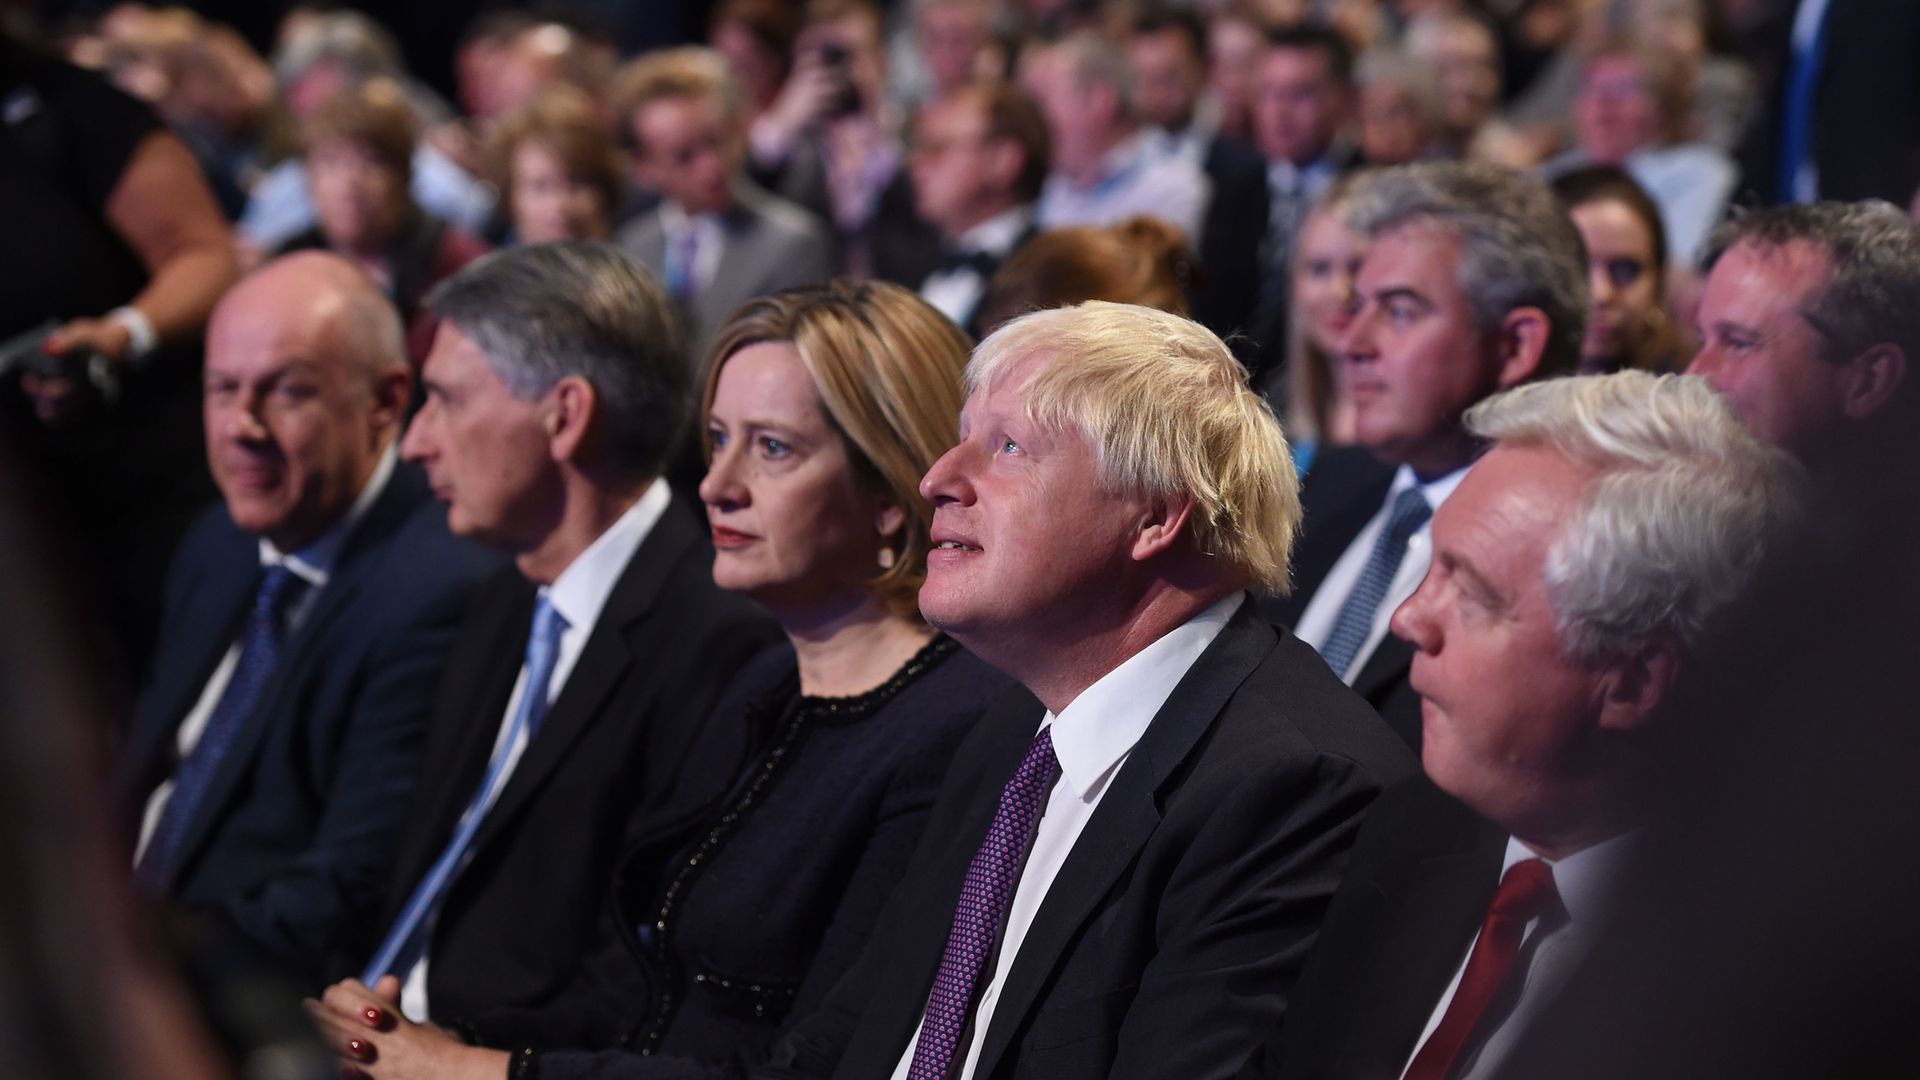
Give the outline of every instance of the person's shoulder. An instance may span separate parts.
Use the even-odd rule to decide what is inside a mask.
[[[819,219],[797,204],[744,181],[738,195],[739,205],[749,219],[758,229],[789,242],[803,242],[809,245],[826,242],[827,229]]]
[[[1275,759],[1341,760],[1363,769],[1379,784],[1391,783],[1415,772],[1415,764],[1410,752],[1370,705],[1334,674],[1318,653],[1291,633],[1262,622],[1261,630],[1273,636],[1273,645],[1236,689],[1223,711],[1223,727],[1244,749]]]

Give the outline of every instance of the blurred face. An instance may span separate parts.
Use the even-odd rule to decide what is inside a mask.
[[[1471,459],[1471,446],[1459,425],[1463,411],[1497,388],[1497,364],[1492,345],[1481,332],[1468,300],[1456,283],[1461,256],[1460,241],[1425,227],[1411,226],[1383,234],[1370,241],[1356,281],[1359,305],[1341,343],[1355,415],[1355,440],[1386,461],[1410,465],[1425,476],[1442,476]]]
[[[813,24],[804,29],[796,47],[800,52],[815,51],[829,45],[837,46],[846,56],[845,69],[864,109],[871,109],[885,99],[885,65],[879,26],[865,15],[851,15],[839,19]]]
[[[917,123],[910,161],[917,212],[924,219],[952,237],[1012,203],[1013,172],[1006,156],[1020,153],[1008,141],[989,138],[986,112],[977,100],[962,97],[937,101],[923,109]]]
[[[1544,582],[1547,553],[1577,508],[1592,472],[1547,449],[1499,446],[1477,462],[1432,520],[1432,566],[1418,590],[1394,613],[1391,630],[1415,646],[1410,683],[1422,698],[1422,761],[1428,776],[1440,787],[1507,828],[1524,829],[1559,778],[1574,770],[1596,734],[1602,693],[1601,672],[1573,660],[1562,645]]]
[[[1630,55],[1602,56],[1588,64],[1575,103],[1575,128],[1579,145],[1595,162],[1617,164],[1638,149],[1657,143],[1661,131],[1658,104],[1640,65]]]
[[[1251,23],[1238,19],[1218,19],[1211,25],[1209,36],[1209,86],[1225,112],[1230,113],[1251,109],[1255,76],[1262,44],[1260,33]]]
[[[1605,372],[1626,365],[1648,339],[1663,315],[1660,266],[1651,229],[1630,207],[1616,200],[1601,200],[1576,206],[1569,212],[1582,237],[1588,254],[1592,305],[1582,353],[1582,368]]]
[[[1278,48],[1267,50],[1258,67],[1255,106],[1256,134],[1261,150],[1269,161],[1285,160],[1298,165],[1312,164],[1326,153],[1345,118],[1348,92],[1334,81],[1326,56],[1318,49]]]
[[[1708,279],[1699,312],[1702,346],[1686,371],[1704,377],[1726,398],[1743,421],[1761,438],[1801,455],[1827,442],[1845,422],[1843,368],[1821,358],[1826,343],[1803,314],[1831,280],[1831,259],[1825,252],[1802,240],[1774,249],[1741,242],[1726,252],[1715,265]]]
[[[567,173],[563,162],[547,146],[534,139],[523,139],[514,149],[511,165],[513,175],[512,210],[515,230],[523,244],[570,240],[604,240],[610,232],[610,213],[596,187]]]
[[[1134,35],[1129,44],[1128,57],[1134,78],[1133,92],[1135,105],[1141,117],[1149,123],[1170,131],[1180,131],[1189,124],[1205,78],[1204,63],[1184,34],[1172,28],[1151,33]]]
[[[718,103],[691,98],[661,98],[641,105],[632,117],[637,146],[635,166],[642,184],[680,205],[689,214],[721,212],[732,204],[731,181],[743,158],[743,141]]]
[[[435,495],[448,504],[450,531],[512,554],[536,550],[557,527],[564,505],[564,493],[551,451],[547,431],[548,403],[516,399],[489,365],[481,349],[445,319],[439,325],[422,373],[426,402],[408,428],[401,454],[424,468]]]
[[[311,277],[271,269],[237,287],[218,308],[208,330],[204,372],[203,415],[209,468],[235,523],[244,531],[265,537],[286,553],[305,547],[346,515],[400,419],[397,403],[381,401],[373,380],[347,353],[340,328],[344,304],[337,292],[318,292]]]
[[[878,551],[884,536],[898,531],[904,519],[900,512],[859,487],[845,439],[834,429],[795,346],[782,341],[750,345],[724,361],[707,421],[713,456],[701,489],[715,546],[714,580],[721,587],[750,595],[775,611],[818,607],[824,602],[861,594],[861,584],[878,574]]]
[[[931,467],[920,488],[935,508],[928,576],[920,595],[921,610],[928,620],[985,657],[1028,640],[1072,641],[1079,631],[1090,601],[1126,577],[1134,535],[1149,510],[1141,500],[1106,492],[1098,482],[1095,449],[1081,432],[1046,429],[1027,419],[1024,408],[1025,383],[1045,360],[1030,356],[1010,365],[993,385],[970,396],[960,418],[960,443]]]
[[[779,92],[786,70],[785,59],[766,47],[744,24],[737,21],[727,21],[713,28],[711,46],[722,54],[740,86],[742,94],[756,109],[765,107],[772,102]]]
[[[1057,51],[1048,51],[1027,65],[1022,77],[1023,86],[1041,108],[1050,133],[1052,164],[1055,170],[1071,176],[1094,169],[1114,139],[1118,110],[1117,97],[1110,87],[1082,84],[1074,78],[1064,55]]]
[[[988,39],[984,10],[971,3],[938,4],[927,7],[918,20],[917,35],[920,54],[934,80],[937,91],[944,94],[974,77],[978,58]]]
[[[1293,283],[1293,294],[1304,321],[1308,342],[1331,358],[1341,355],[1341,340],[1351,322],[1357,302],[1356,277],[1366,250],[1366,237],[1345,225],[1336,215],[1322,211],[1311,214],[1302,229]]]
[[[1423,59],[1432,64],[1439,80],[1443,112],[1448,126],[1461,136],[1469,135],[1490,119],[1499,100],[1501,82],[1497,46],[1490,33],[1476,27],[1455,25],[1438,34]]]
[[[380,161],[367,147],[347,139],[331,138],[318,143],[308,154],[305,162],[317,221],[330,247],[336,251],[364,255],[382,254],[398,233],[409,196],[404,180]]]
[[[1361,90],[1359,109],[1360,147],[1369,164],[1384,166],[1410,163],[1426,154],[1429,135],[1420,111],[1404,85],[1380,79]]]

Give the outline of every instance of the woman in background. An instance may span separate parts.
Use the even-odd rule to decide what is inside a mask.
[[[1077,226],[1058,228],[1039,234],[1018,249],[994,274],[975,315],[984,338],[1006,321],[1030,311],[1068,306],[1095,299],[1144,305],[1184,316],[1188,314],[1187,291],[1195,263],[1182,231],[1161,219],[1141,216],[1107,227]]]
[[[1667,307],[1667,240],[1659,209],[1647,192],[1624,170],[1610,166],[1592,166],[1561,176],[1553,186],[1582,236],[1589,260],[1591,304],[1579,368],[1580,374],[1603,374],[1629,368],[1661,372],[1678,372],[1687,362],[1676,327]]]
[[[614,215],[625,190],[622,167],[611,136],[596,113],[593,103],[580,91],[564,86],[551,90],[503,119],[490,146],[492,169],[506,208],[512,243],[539,243],[567,240],[606,240],[612,233]]]

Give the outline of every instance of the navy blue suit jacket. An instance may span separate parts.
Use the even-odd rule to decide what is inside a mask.
[[[280,661],[196,814],[166,887],[169,896],[189,908],[223,916],[241,935],[291,972],[317,977],[342,928],[371,918],[392,863],[399,823],[413,781],[436,678],[471,588],[498,559],[446,532],[444,509],[430,499],[423,476],[402,464],[348,536],[327,584],[285,643]],[[117,777],[118,800],[135,828],[148,795],[176,767],[176,732],[242,627],[261,576],[257,537],[239,529],[221,505],[205,513],[184,540],[169,575],[165,619],[150,679],[139,698],[129,744]]]

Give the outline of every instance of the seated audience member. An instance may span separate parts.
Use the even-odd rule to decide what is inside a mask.
[[[423,466],[455,532],[511,555],[516,565],[479,586],[442,671],[423,757],[432,764],[407,807],[384,912],[350,956],[368,985],[391,974],[404,986],[398,1005],[409,1019],[468,1017],[494,1008],[538,1005],[569,985],[591,954],[618,943],[600,939],[601,909],[626,839],[685,819],[725,790],[733,771],[702,772],[686,764],[696,736],[724,736],[703,724],[722,690],[777,631],[752,604],[712,586],[711,549],[657,476],[687,414],[691,369],[680,353],[666,297],[639,265],[606,244],[568,242],[507,249],[475,263],[436,289],[427,304],[441,321],[423,375],[428,400],[409,428],[401,452]]]
[[[1207,86],[1217,111],[1217,130],[1223,136],[1251,141],[1253,137],[1253,112],[1255,72],[1264,41],[1264,33],[1257,21],[1238,5],[1227,5],[1209,20],[1207,47]]]
[[[434,683],[472,586],[494,565],[484,552],[452,537],[417,468],[397,464],[395,450],[412,387],[398,316],[370,280],[337,255],[304,252],[271,262],[231,290],[216,310],[207,337],[204,407],[207,462],[225,503],[204,515],[183,541],[168,579],[165,618],[150,680],[141,693],[116,787],[123,809],[136,826],[135,879],[147,892],[228,923],[266,956],[307,980],[319,976],[339,937],[375,915],[420,755]]]
[[[1695,661],[1712,618],[1739,595],[1800,507],[1801,472],[1786,455],[1754,438],[1699,379],[1625,372],[1524,387],[1482,402],[1467,413],[1467,429],[1494,444],[1434,518],[1434,570],[1394,617],[1394,631],[1415,645],[1413,680],[1425,702],[1424,777],[1393,789],[1372,810],[1284,1026],[1245,1075],[1271,1077],[1405,1076],[1410,1079],[1497,1076],[1607,927],[1618,900],[1612,889],[1650,811],[1650,794],[1672,759],[1676,724],[1689,720],[1665,706],[1676,682]]]
[[[1401,42],[1408,58],[1433,70],[1438,84],[1438,98],[1443,122],[1437,157],[1473,160],[1518,168],[1534,166],[1541,156],[1522,135],[1498,116],[1504,92],[1500,37],[1485,15],[1471,8],[1435,5],[1410,20]]]
[[[1578,373],[1605,374],[1626,368],[1670,373],[1683,366],[1677,331],[1666,305],[1666,233],[1657,205],[1631,176],[1616,166],[1590,166],[1562,175],[1552,185],[1580,233],[1587,256],[1591,302]]]
[[[625,197],[621,163],[610,136],[590,99],[575,91],[558,88],[502,119],[491,148],[494,175],[508,213],[511,243],[540,243],[567,240],[605,240],[612,234],[614,215]]]
[[[709,24],[708,44],[726,58],[728,68],[740,88],[744,121],[749,126],[777,100],[790,72],[792,48],[799,29],[797,14],[782,0],[722,0],[716,5]]]
[[[1346,388],[1346,370],[1340,343],[1357,308],[1356,278],[1368,241],[1348,220],[1350,180],[1344,179],[1330,186],[1303,223],[1292,270],[1289,354],[1284,366],[1255,383],[1272,399],[1281,398],[1279,409],[1299,469],[1304,476],[1321,450],[1353,442],[1353,402]]]
[[[1031,240],[996,272],[979,307],[977,321],[987,335],[1012,319],[1032,311],[1072,306],[1092,299],[1141,305],[1180,315],[1187,315],[1186,282],[1191,273],[1192,258],[1179,231],[1159,219],[1141,216],[1110,227],[1073,227],[1049,230]]]
[[[1141,119],[1151,127],[1162,150],[1198,166],[1207,177],[1211,193],[1199,234],[1191,238],[1204,273],[1192,294],[1193,317],[1240,348],[1242,340],[1232,336],[1249,324],[1259,297],[1260,252],[1268,210],[1265,164],[1251,142],[1219,134],[1216,104],[1205,95],[1207,34],[1205,20],[1194,11],[1155,8],[1144,11],[1132,24],[1126,56],[1135,81],[1133,97]]]
[[[703,409],[712,466],[702,487],[716,541],[715,581],[763,602],[781,622],[790,643],[751,664],[721,707],[772,736],[677,859],[645,840],[632,847],[617,885],[615,911],[629,952],[597,979],[536,1012],[472,1017],[460,1026],[495,1051],[469,1051],[430,1027],[370,1028],[363,1010],[386,1005],[355,982],[330,991],[328,1031],[372,1046],[363,1068],[378,1080],[427,1074],[427,1062],[476,1080],[504,1075],[510,1049],[540,1048],[511,1058],[541,1076],[640,1076],[657,1067],[737,1075],[759,1064],[788,1019],[808,1015],[858,954],[882,905],[905,869],[953,750],[1008,681],[922,621],[916,600],[929,552],[931,508],[916,490],[920,476],[954,440],[968,341],[937,312],[897,286],[840,281],[751,302],[720,334]]]
[[[1428,66],[1399,52],[1376,50],[1358,58],[1355,76],[1356,102],[1356,147],[1362,159],[1374,166],[1393,166],[1438,157],[1435,152],[1443,123],[1437,82]]]
[[[1005,57],[996,38],[997,4],[992,0],[916,0],[911,6],[911,50],[895,50],[893,59],[900,59],[903,51],[911,62],[906,71],[897,63],[890,66],[894,99],[904,105],[917,104],[950,95],[968,83],[1005,77]]]
[[[974,317],[996,269],[1036,234],[1033,205],[1048,174],[1048,132],[1036,106],[1018,89],[1006,83],[971,83],[924,106],[915,126],[911,168],[919,216],[939,230],[942,242],[940,267],[917,284],[920,295],[954,322],[979,334]]]
[[[282,252],[323,248],[345,257],[382,285],[408,325],[409,356],[416,363],[423,361],[433,338],[432,320],[421,309],[422,298],[437,283],[486,252],[486,245],[460,228],[424,211],[414,200],[409,187],[416,136],[414,116],[398,84],[379,78],[341,92],[319,107],[307,121],[303,134],[306,169],[318,226],[285,242]]]
[[[1828,202],[1755,211],[1736,219],[1721,233],[1698,315],[1703,345],[1686,370],[1703,377],[1728,398],[1735,412],[1761,437],[1788,449],[1814,471],[1823,492],[1863,499],[1886,497],[1873,490],[1885,472],[1877,463],[1891,457],[1911,461],[1920,427],[1920,380],[1911,369],[1920,353],[1920,237],[1907,217],[1891,204],[1872,201],[1854,204]]]
[[[1037,210],[1043,228],[1077,225],[1105,226],[1145,213],[1160,217],[1179,229],[1189,242],[1201,235],[1210,193],[1209,183],[1197,163],[1159,152],[1141,123],[1132,98],[1132,75],[1123,52],[1093,32],[1081,32],[1057,44],[1040,47],[1023,58],[1020,80],[1041,108],[1049,126],[1052,167]]]
[[[1297,506],[1285,439],[1224,344],[1198,324],[1144,307],[1092,303],[1029,315],[1000,329],[973,353],[958,445],[932,466],[921,487],[935,506],[929,572],[919,600],[927,619],[1030,691],[1002,699],[956,753],[915,859],[859,959],[822,1006],[776,1046],[768,1076],[917,1077],[1218,1075],[1241,1064],[1279,1017],[1366,806],[1411,769],[1404,747],[1308,650],[1263,620],[1246,589],[1283,587]]]
[[[1358,179],[1348,197],[1350,222],[1369,239],[1356,282],[1359,303],[1341,342],[1356,445],[1319,454],[1303,493],[1305,518],[1292,596],[1267,601],[1268,616],[1317,648],[1335,672],[1358,690],[1411,746],[1421,739],[1419,700],[1407,681],[1412,649],[1387,634],[1390,615],[1427,573],[1431,553],[1428,520],[1454,492],[1481,445],[1459,422],[1464,409],[1497,390],[1575,369],[1588,303],[1579,235],[1544,183],[1533,175],[1475,164],[1424,164],[1382,170]]]
[[[622,227],[617,242],[657,276],[683,313],[690,356],[703,356],[717,329],[744,301],[794,286],[822,281],[830,275],[830,240],[820,225],[799,208],[760,189],[744,175],[745,137],[739,94],[719,53],[691,47],[652,53],[626,67],[615,80],[614,105],[634,140],[636,176],[642,186],[661,194],[661,204]]]
[[[1708,237],[1724,215],[1739,178],[1739,168],[1724,151],[1691,138],[1689,85],[1678,57],[1654,45],[1621,40],[1603,46],[1586,57],[1573,111],[1576,148],[1543,165],[1549,177],[1589,164],[1617,165],[1627,171],[1659,205],[1674,266],[1691,269],[1704,254]]]

